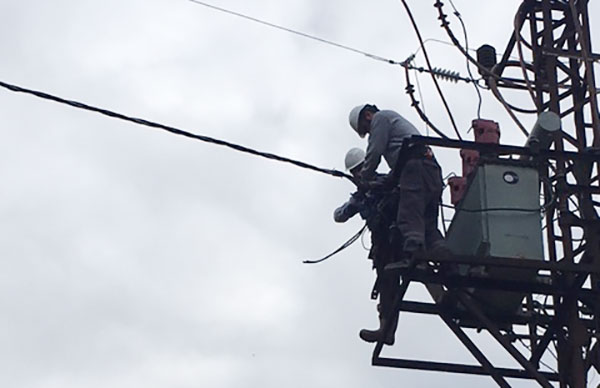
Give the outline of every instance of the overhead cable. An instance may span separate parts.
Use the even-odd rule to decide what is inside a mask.
[[[80,102],[69,100],[43,92],[24,88],[0,81],[0,87],[16,92],[28,94],[41,98],[77,108],[102,114],[102,115],[130,122],[144,126],[163,130],[173,134],[190,138],[204,142],[222,146],[241,152],[246,153],[265,158],[294,165],[298,167],[318,172],[340,178],[345,178],[354,181],[352,176],[340,171],[333,169],[327,169],[319,167],[303,162],[274,154],[253,149],[244,146],[207,136],[195,134],[188,131],[143,119],[131,117],[123,114],[85,104]]]
[[[444,3],[440,0],[436,0],[434,7],[438,9],[438,18],[441,22],[441,27],[443,27],[447,33],[450,39],[454,45],[470,62],[476,66],[481,73],[485,74],[485,77],[493,78],[496,80],[501,80],[505,85],[518,87],[519,85],[506,78],[502,77],[488,69],[482,66],[476,59],[471,56],[468,52],[460,43],[449,26],[450,22],[447,20],[447,16],[443,10]]]
[[[459,208],[450,205],[442,204],[442,207],[455,210],[457,212],[474,213],[497,212],[516,212],[537,213],[542,213],[545,209],[544,207],[532,208],[493,208],[473,209],[469,209]]]
[[[448,0],[454,10],[454,14],[458,19],[462,27],[464,35],[465,45],[465,49],[467,52],[470,51],[469,47],[469,43],[467,30],[463,19],[461,15],[455,6],[452,0]],[[473,82],[478,98],[477,118],[479,119],[481,118],[482,96],[478,82]],[[466,67],[470,78],[473,79],[473,75],[471,69],[471,64],[468,58],[466,58]]]
[[[505,109],[510,117],[525,136],[526,137],[530,136],[527,130],[517,117],[513,111],[511,107],[505,100],[501,94],[497,85],[496,80],[492,77],[488,78],[488,83],[493,94],[495,96]]]
[[[287,32],[331,46],[362,55],[375,60],[389,64],[401,66],[412,70],[416,70],[433,74],[439,77],[442,76],[440,69],[427,69],[409,64],[410,61],[399,61],[387,58],[358,49],[329,40],[310,34],[296,30],[260,19],[244,14],[220,7],[204,2],[196,0],[187,0],[193,3],[207,7],[217,11],[232,15],[273,28]],[[445,79],[453,81],[476,82],[474,79],[462,77],[457,72],[451,72],[451,77],[446,76]],[[433,39],[429,39],[426,41],[436,41],[447,44],[449,43]]]
[[[597,98],[597,93],[593,75],[592,62],[590,58],[590,53],[591,43],[587,40],[581,23],[578,16],[579,13],[576,7],[574,0],[569,0],[568,2],[571,10],[572,19],[575,26],[585,65],[585,73],[592,111],[591,111],[594,135],[594,146],[600,146],[600,116]]]
[[[196,0],[187,0],[193,3],[221,12],[235,16],[273,28],[277,29],[303,37],[317,41],[321,43],[336,47],[345,50],[363,55],[373,59],[391,64],[399,65],[399,62],[389,59],[354,48],[306,33],[283,26],[269,22],[244,14],[220,7],[204,2]]]
[[[426,124],[430,128],[437,134],[443,138],[448,139],[448,137],[431,122],[429,118],[425,113],[423,109],[419,106],[420,102],[415,98],[415,90],[414,86],[411,82],[410,77],[410,72],[408,68],[405,68],[405,72],[406,86],[405,90],[411,100],[411,105],[417,112],[419,116]]]
[[[527,73],[527,67],[524,59],[523,50],[523,38],[521,35],[521,30],[523,26],[525,19],[523,16],[524,10],[524,5],[527,3],[522,3],[517,12],[514,18],[514,34],[518,53],[519,57],[519,63],[526,86],[530,96],[538,112],[542,112],[541,103],[536,93],[535,88]]]
[[[434,70],[432,66],[419,29],[408,5],[405,0],[401,0],[402,3],[408,15],[414,30],[420,43],[426,62],[434,83],[449,117],[458,139],[463,140],[459,132],[453,116],[448,105],[434,74]]]

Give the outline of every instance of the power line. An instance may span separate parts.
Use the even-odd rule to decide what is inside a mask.
[[[224,13],[238,17],[263,25],[322,43],[331,46],[362,55],[372,59],[393,65],[397,65],[409,70],[415,70],[431,74],[434,83],[440,95],[458,138],[462,139],[452,115],[437,81],[436,77],[456,82],[460,80],[469,83],[476,83],[476,79],[462,77],[456,72],[443,69],[432,68],[422,39],[406,3],[407,10],[415,28],[420,41],[420,50],[423,50],[424,55],[427,62],[428,68],[419,67],[410,64],[416,53],[410,56],[404,61],[398,61],[390,59],[348,46],[344,45],[313,35],[276,24],[245,14],[220,7],[198,0],[187,0],[193,3],[199,5]],[[441,131],[435,130],[441,137],[448,138]]]
[[[491,71],[491,70],[484,67],[475,59],[471,56],[468,52],[460,43],[448,25],[450,24],[447,19],[447,15],[443,11],[444,4],[441,0],[436,0],[434,5],[438,10],[438,18],[441,22],[441,27],[444,28],[452,42],[461,53],[474,65],[478,68],[478,70],[484,74],[486,78],[493,78],[496,80],[501,80],[505,85],[510,86],[514,86],[518,87],[521,86],[511,80],[500,76]]]
[[[438,92],[452,124],[458,139],[463,140],[459,132],[453,116],[448,105],[434,74],[434,70],[431,65],[427,51],[424,45],[424,42],[420,33],[420,31],[409,7],[405,0],[401,0],[402,3],[408,15],[414,30],[420,43],[429,70],[432,76],[432,78]]]
[[[328,45],[352,52],[357,53],[376,60],[396,65],[400,65],[400,62],[377,55],[373,54],[348,46],[341,44],[313,35],[276,24],[260,19],[244,14],[220,7],[204,2],[196,0],[187,0],[193,3],[221,12],[235,16],[257,23],[273,28],[277,29],[319,42]]]
[[[467,30],[463,19],[461,15],[455,6],[452,0],[448,0],[454,10],[454,14],[458,19],[461,25],[464,34],[465,44],[465,49],[468,53],[469,49],[469,43]],[[481,118],[482,96],[480,89],[480,87],[477,82],[473,83],[478,97],[478,101],[477,118],[479,119]],[[471,70],[471,64],[467,57],[466,60],[466,65],[468,74],[470,78],[474,78]]]
[[[102,115],[134,123],[140,125],[163,130],[173,134],[190,138],[204,142],[222,146],[241,152],[277,161],[291,164],[298,167],[322,173],[339,178],[346,178],[353,182],[353,177],[343,172],[333,169],[327,169],[319,167],[300,161],[270,153],[260,151],[237,144],[214,138],[207,136],[195,134],[188,131],[139,118],[132,117],[119,113],[85,104],[77,101],[69,100],[43,92],[20,87],[0,81],[0,86],[11,91],[33,95],[39,98],[52,101],[77,108],[102,114]]]
[[[417,112],[419,116],[426,124],[430,128],[435,132],[441,137],[448,140],[448,136],[447,136],[433,124],[423,110],[419,106],[420,102],[416,100],[414,94],[415,92],[414,85],[412,85],[410,78],[410,71],[408,67],[405,67],[405,72],[406,86],[405,90],[411,100],[411,105]]]
[[[276,29],[297,35],[309,39],[331,46],[362,55],[375,60],[389,64],[401,66],[413,70],[430,73],[438,77],[444,77],[448,71],[444,72],[443,69],[427,69],[409,64],[410,60],[403,61],[399,61],[387,58],[358,49],[331,41],[323,38],[287,27],[276,24],[241,13],[196,0],[187,0],[193,3],[199,5],[221,12],[248,20],[257,23]],[[458,73],[450,72],[451,76],[445,78],[455,81],[461,81],[474,83],[477,81],[472,78],[461,77]],[[431,41],[435,41],[451,45],[451,43],[445,42],[435,39],[428,39],[424,42]],[[418,53],[419,49],[413,56]]]

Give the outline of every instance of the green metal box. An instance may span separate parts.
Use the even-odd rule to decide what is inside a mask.
[[[540,199],[540,182],[537,168],[526,161],[496,159],[491,162],[482,163],[477,169],[469,184],[466,194],[459,204],[447,234],[446,239],[449,248],[454,254],[461,255],[485,257],[517,258],[525,260],[544,260],[541,224]],[[525,294],[520,293],[484,290],[471,290],[476,299],[485,300],[486,309],[501,314],[513,314],[517,312]],[[483,275],[511,279],[531,279],[536,276],[536,272],[531,270],[486,268],[482,266],[477,267],[462,265],[457,267],[460,274],[465,275],[471,271],[478,271]]]

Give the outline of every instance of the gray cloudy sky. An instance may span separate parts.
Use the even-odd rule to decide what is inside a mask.
[[[1,90],[0,195],[0,386],[30,388],[113,387],[385,387],[494,386],[492,379],[370,367],[372,347],[358,339],[359,328],[376,326],[375,304],[368,299],[374,277],[364,249],[358,243],[331,261],[312,267],[300,262],[330,252],[362,226],[358,218],[341,226],[333,223],[332,212],[354,189],[349,182],[22,95]],[[396,109],[424,130],[404,91],[404,73],[393,66],[210,10],[185,0],[90,0],[20,1],[0,0],[1,80],[36,89],[331,168],[342,169],[346,149],[366,146],[347,126],[347,113],[357,103],[372,102],[383,108]],[[216,0],[212,3],[387,57],[403,60],[419,47],[400,1],[286,0]],[[403,315],[395,347],[385,349],[385,355],[475,363],[437,318]],[[469,29],[472,48],[489,42],[503,52],[519,1],[455,1]],[[442,86],[464,136],[476,114],[477,97],[471,86],[444,82]],[[431,1],[410,1],[424,38],[447,39]],[[524,139],[492,96],[485,93],[482,115],[500,122],[504,143],[521,144]],[[456,49],[432,41],[427,44],[434,65],[466,72],[464,59]],[[432,120],[451,134],[451,128],[429,78],[420,76],[425,107]],[[514,366],[484,333],[476,339],[501,366]],[[461,170],[458,152],[438,152],[446,174]],[[412,298],[428,300],[422,286],[410,289]],[[597,2],[591,2],[590,15],[599,15]],[[451,26],[462,37],[455,17]],[[535,118],[522,118],[530,126]]]

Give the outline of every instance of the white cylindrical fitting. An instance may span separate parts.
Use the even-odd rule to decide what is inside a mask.
[[[561,130],[561,121],[559,115],[554,112],[547,111],[540,114],[526,142],[525,147],[531,148],[533,152],[535,152],[549,148],[552,143],[555,132]]]

